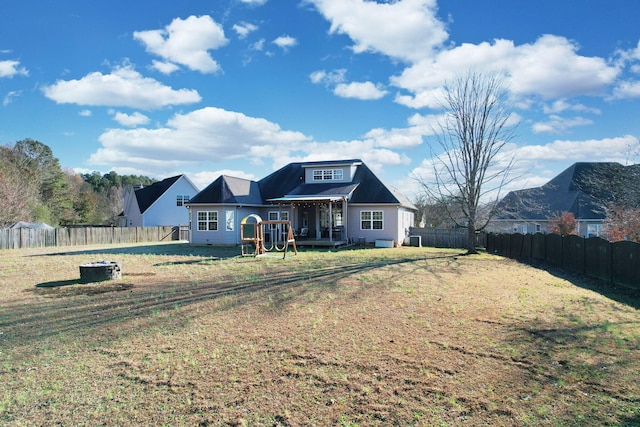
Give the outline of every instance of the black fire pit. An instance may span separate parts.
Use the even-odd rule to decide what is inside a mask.
[[[108,261],[97,262],[89,263],[80,265],[80,282],[85,283],[98,282],[103,281],[120,279],[122,275],[120,263]]]

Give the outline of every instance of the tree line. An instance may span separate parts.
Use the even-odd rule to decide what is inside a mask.
[[[78,174],[70,169],[63,169],[49,146],[39,141],[27,138],[23,140],[0,146],[0,198],[2,205],[0,212],[0,227],[7,226],[19,221],[36,222],[43,222],[53,226],[98,225],[114,225],[123,209],[123,192],[128,186],[149,185],[157,180],[145,176],[129,175],[119,175],[113,171],[103,175],[96,171],[86,174]]]

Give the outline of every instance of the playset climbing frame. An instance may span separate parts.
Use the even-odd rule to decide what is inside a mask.
[[[242,256],[260,256],[272,251],[283,252],[283,260],[285,257],[291,244],[295,253],[297,256],[297,249],[295,239],[290,221],[279,220],[263,221],[257,214],[252,214],[242,219],[241,224],[241,250]]]

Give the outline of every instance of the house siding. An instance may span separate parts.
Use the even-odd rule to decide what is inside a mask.
[[[187,208],[184,206],[176,206],[177,195],[184,196],[194,197],[197,192],[185,177],[181,177],[144,212],[141,226],[176,226],[188,223],[189,217]]]
[[[236,245],[240,244],[240,224],[243,218],[251,214],[257,214],[264,218],[261,213],[261,209],[253,207],[239,207],[232,205],[215,205],[205,205],[193,206],[189,209],[190,213],[189,218],[191,238],[190,240],[192,244],[201,245]],[[218,212],[218,230],[212,231],[204,231],[198,230],[198,212],[204,212],[213,211]],[[226,224],[229,218],[231,224]]]
[[[392,240],[397,244],[402,244],[405,236],[399,234],[398,211],[398,206],[384,206],[372,204],[370,205],[358,204],[356,205],[352,204],[348,206],[348,237],[353,240],[363,239],[367,243],[375,242],[375,240]],[[383,229],[362,229],[360,220],[362,211],[383,211]]]
[[[135,194],[134,188],[131,187],[126,190],[124,197],[124,226],[129,227],[143,227],[143,220],[137,201]]]

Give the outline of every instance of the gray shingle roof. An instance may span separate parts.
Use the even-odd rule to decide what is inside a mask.
[[[263,200],[258,185],[255,181],[223,175],[222,175],[191,199],[188,204],[225,204],[248,205],[263,205]]]
[[[496,219],[515,219],[544,220],[564,212],[572,212],[577,219],[605,219],[605,207],[608,202],[612,201],[621,186],[640,187],[640,165],[623,166],[618,163],[580,162],[574,164],[562,172],[543,186],[535,188],[509,192],[499,204]]]
[[[322,196],[351,196],[351,203],[396,204],[415,209],[413,204],[396,190],[384,185],[366,165],[358,159],[317,162],[300,162],[290,163],[257,182],[222,176],[190,200],[189,204],[228,203],[251,204],[268,204],[269,200],[281,198],[287,196],[295,196],[300,199],[306,196],[310,198]],[[358,164],[353,181],[348,183],[318,183],[310,184],[304,182],[305,168],[315,166],[334,166],[344,164]],[[240,189],[245,190],[250,190],[243,200],[239,195]]]
[[[135,194],[141,214],[143,213],[179,179],[184,175],[177,175],[152,184],[146,187],[135,190]]]

